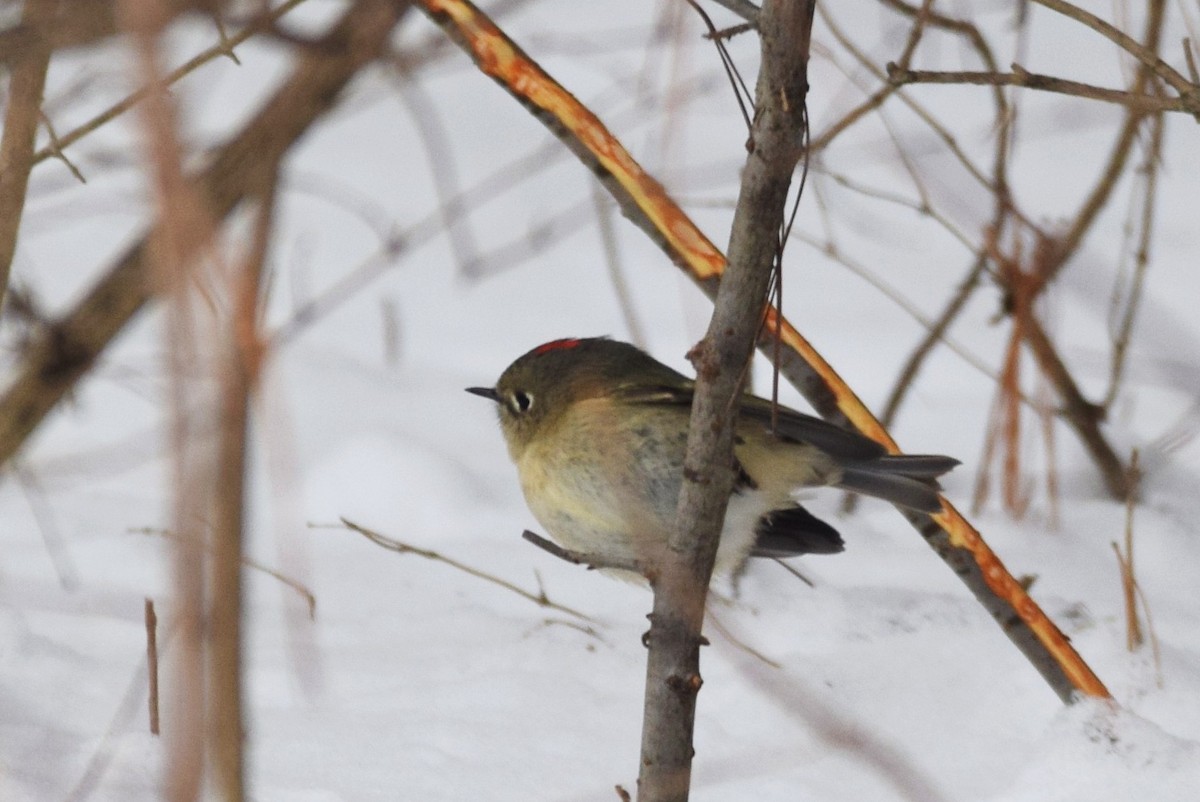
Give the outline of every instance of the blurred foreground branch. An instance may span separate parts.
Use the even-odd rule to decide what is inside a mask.
[[[331,109],[343,87],[381,52],[405,5],[391,0],[365,0],[355,4],[316,46],[302,51],[288,78],[238,134],[216,152],[208,167],[193,177],[213,219],[221,221],[256,187],[262,185],[265,174],[315,121]],[[0,398],[0,465],[6,463],[105,348],[155,292],[146,270],[147,248],[154,235],[153,230],[121,257],[70,312],[50,325],[22,355],[14,380]]]

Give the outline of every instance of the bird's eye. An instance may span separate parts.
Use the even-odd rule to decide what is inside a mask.
[[[518,414],[526,412],[531,406],[533,402],[532,396],[522,391],[516,391],[511,398],[511,405],[514,411]]]

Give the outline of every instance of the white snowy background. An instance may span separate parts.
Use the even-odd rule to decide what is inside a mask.
[[[388,68],[372,69],[291,155],[272,258],[271,328],[282,327],[349,277],[363,277],[337,304],[323,304],[273,352],[255,411],[248,556],[311,590],[315,615],[298,592],[261,570],[247,569],[248,760],[254,800],[605,800],[636,784],[649,591],[563,564],[519,539],[532,527],[489,405],[462,389],[492,382],[511,359],[544,340],[571,335],[630,337],[602,250],[591,175],[455,48],[444,47],[406,83]],[[1111,690],[1117,702],[1063,705],[954,576],[892,508],[874,502],[843,518],[837,493],[816,493],[806,502],[844,533],[844,555],[794,561],[813,588],[771,562],[753,563],[738,587],[718,586],[698,712],[695,800],[984,800],[1000,802],[1200,800],[1199,447],[1160,448],[1165,434],[1193,435],[1200,374],[1196,121],[1182,115],[1169,120],[1154,250],[1127,378],[1105,431],[1123,455],[1138,446],[1146,469],[1144,500],[1135,508],[1136,566],[1162,656],[1126,650],[1121,588],[1111,542],[1123,538],[1126,508],[1108,499],[1092,465],[1065,427],[1057,433],[1058,521],[1045,495],[1045,456],[1030,418],[1026,453],[1032,509],[1016,522],[992,504],[971,519],[1016,575],[1036,574],[1033,593]],[[144,313],[33,440],[0,486],[0,800],[140,800],[160,797],[170,709],[160,738],[148,734],[143,601],[156,601],[170,657],[171,542],[156,531],[170,525],[162,315]],[[506,31],[600,116],[723,246],[746,135],[712,47],[683,3],[530,3],[501,18]],[[51,314],[62,313],[144,227],[148,208],[135,116],[125,117],[71,149],[90,182],[81,187],[54,161],[36,168],[14,276]],[[898,291],[921,316],[934,317],[969,267],[972,255],[929,218],[814,174],[796,227]],[[879,409],[923,326],[893,298],[799,239],[788,250],[786,312],[872,408]],[[1069,218],[1095,180],[1121,114],[1118,108],[1023,93],[1012,181],[1019,204],[1048,227]],[[1101,395],[1108,375],[1109,296],[1126,262],[1129,178],[1041,310],[1088,395]],[[980,463],[994,381],[944,346],[928,363],[892,432],[905,449],[956,455],[965,463],[945,481],[947,497],[966,510]],[[684,371],[710,305],[639,232],[614,216],[620,259],[648,351]],[[227,137],[286,72],[288,48],[254,41],[175,87],[186,139],[196,154]],[[1020,54],[1007,2],[956,3],[1029,69],[1121,86],[1131,67],[1094,35],[1039,8]],[[991,216],[991,201],[925,126],[893,99],[886,119],[949,221],[974,237]],[[51,113],[61,133],[134,86],[121,48],[56,61],[47,97],[84,87]],[[824,154],[826,169],[917,200],[889,131],[873,116]],[[986,89],[925,87],[908,92],[940,117],[979,164],[988,164],[993,134]],[[818,24],[811,101],[816,133],[861,100],[860,73]],[[956,345],[996,372],[1008,333],[994,289],[983,289],[951,333]],[[827,5],[879,65],[898,55],[906,27],[872,1]],[[388,552],[336,524],[341,517],[468,565],[583,613],[586,620],[548,609],[439,562]],[[957,41],[930,33],[916,67],[975,67]],[[210,28],[188,23],[170,41],[173,64],[212,43]],[[401,53],[440,41],[441,33],[414,13],[396,41]],[[469,209],[446,231],[435,175],[449,176]],[[343,6],[312,0],[291,25],[316,31]],[[753,36],[732,43],[748,81],[757,71]],[[678,17],[685,30],[678,42],[655,33],[656,20]],[[6,361],[19,353],[12,326],[5,330]],[[1178,42],[1188,29],[1175,17],[1166,42]],[[180,690],[163,676],[163,701]]]

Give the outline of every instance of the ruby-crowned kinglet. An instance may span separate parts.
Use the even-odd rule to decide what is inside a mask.
[[[694,382],[629,344],[603,338],[555,340],[535,348],[508,366],[493,388],[470,387],[467,391],[495,401],[509,453],[516,465],[528,507],[550,536],[563,546],[601,560],[648,565],[661,554],[672,531],[682,479]],[[794,502],[794,491],[810,486],[834,486],[926,512],[941,511],[936,478],[959,464],[954,458],[932,455],[890,455],[875,441],[822,420],[747,394],[742,397],[734,446],[735,481],[720,539],[714,575],[739,569],[749,556],[785,557],[808,553],[837,553],[844,549],[839,533]]]

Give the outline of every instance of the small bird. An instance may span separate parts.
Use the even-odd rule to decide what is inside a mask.
[[[649,566],[661,557],[672,531],[683,474],[694,382],[632,345],[606,338],[571,338],[544,343],[518,358],[504,371],[494,387],[471,387],[466,391],[495,401],[510,456],[516,465],[527,504],[538,521],[559,545],[605,562]],[[733,465],[734,485],[719,543],[714,576],[738,571],[747,558],[841,553],[845,545],[837,531],[805,510],[792,497],[799,488],[831,486],[868,495],[923,512],[941,511],[937,478],[960,463],[951,457],[932,455],[891,455],[874,440],[810,416],[745,393],[736,424]]]

